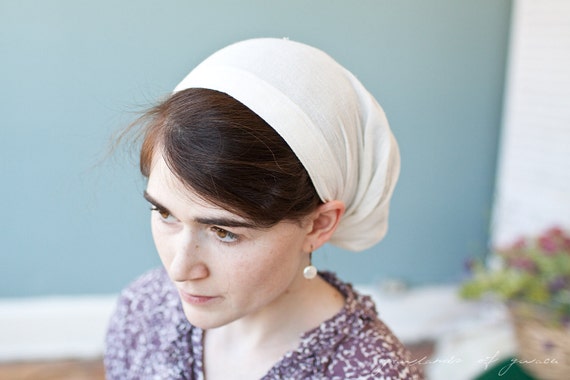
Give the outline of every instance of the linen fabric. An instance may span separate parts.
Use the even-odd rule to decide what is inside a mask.
[[[307,171],[322,201],[339,200],[344,202],[346,210],[330,243],[354,251],[364,250],[379,242],[387,232],[390,199],[400,171],[399,149],[382,108],[356,77],[325,53],[313,47],[286,39],[264,38],[242,41],[221,49],[206,59],[187,75],[175,88],[175,92],[190,88],[206,88],[226,93],[242,103],[262,118],[278,132],[297,156]]]
[[[110,322],[106,338],[106,349],[104,359],[107,380],[154,379],[199,380],[204,379],[203,352],[203,330],[191,325],[186,319],[176,289],[164,270],[160,268],[146,273],[124,290],[119,298],[117,308]],[[354,291],[350,285],[341,282],[331,273],[320,274],[343,294],[346,300],[344,307],[339,313],[316,328],[303,334],[298,348],[289,352],[263,376],[261,380],[294,379],[332,380],[359,379],[421,380],[423,377],[418,366],[411,365],[409,353],[384,324],[379,320],[373,303],[368,296],[363,296]]]

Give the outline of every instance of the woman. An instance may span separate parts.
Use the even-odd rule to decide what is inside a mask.
[[[348,249],[360,251],[380,241],[386,231],[389,201],[399,173],[399,151],[381,108],[354,76],[320,50],[284,39],[256,39],[239,42],[215,53],[193,70],[176,88],[173,94],[146,114],[140,122],[144,136],[140,158],[141,171],[148,180],[144,195],[151,205],[151,221],[153,237],[164,268],[148,272],[123,291],[108,331],[105,361],[108,379],[395,379],[421,379],[418,369],[409,365],[409,354],[398,340],[378,318],[372,301],[328,272],[319,273],[311,263],[311,254],[328,241]]]

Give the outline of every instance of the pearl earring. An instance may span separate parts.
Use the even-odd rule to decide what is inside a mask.
[[[303,271],[303,276],[307,279],[313,279],[316,277],[317,273],[318,272],[316,267],[312,265],[309,265],[305,267]]]
[[[303,271],[303,275],[306,279],[310,280],[315,278],[318,272],[316,267],[312,265],[312,263],[305,267]],[[312,256],[313,246],[311,243],[311,252],[309,253],[309,257],[310,263],[312,260]]]

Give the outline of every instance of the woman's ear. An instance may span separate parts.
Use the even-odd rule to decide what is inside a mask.
[[[341,218],[345,211],[345,206],[343,202],[338,200],[332,200],[320,205],[311,215],[309,221],[309,230],[306,241],[305,252],[311,252],[322,246],[329,240],[336,230]]]

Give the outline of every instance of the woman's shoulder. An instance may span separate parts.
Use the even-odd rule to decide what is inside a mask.
[[[370,296],[358,293],[350,284],[340,281],[334,274],[327,273],[324,278],[345,295],[345,305],[343,309],[337,316],[320,327],[320,334],[322,338],[328,335],[330,357],[330,361],[334,362],[330,368],[336,368],[331,375],[357,379],[422,379],[419,369],[414,366],[408,350],[378,316],[376,306]]]
[[[116,317],[121,318],[130,322],[142,325],[160,326],[162,321],[169,321],[169,323],[183,318],[183,312],[174,286],[168,277],[163,267],[150,270],[140,276],[123,289],[118,298],[116,309]]]
[[[121,291],[119,298],[129,302],[152,302],[161,301],[166,298],[167,299],[171,297],[171,295],[175,295],[175,289],[168,277],[163,267],[157,267],[144,273],[134,280]]]
[[[334,359],[339,367],[343,367],[343,374],[346,378],[363,379],[412,379],[416,380],[423,379],[419,369],[414,363],[409,352],[392,332],[378,317],[367,321],[352,329],[345,335],[335,352]]]
[[[174,374],[166,378],[186,378],[179,373],[186,373],[192,360],[191,356],[192,348],[189,344],[192,328],[185,318],[176,290],[163,269],[159,268],[145,273],[135,280],[122,291],[118,298],[116,308],[108,326],[104,361],[106,369],[106,374],[109,379],[122,379],[151,378],[158,374]]]

